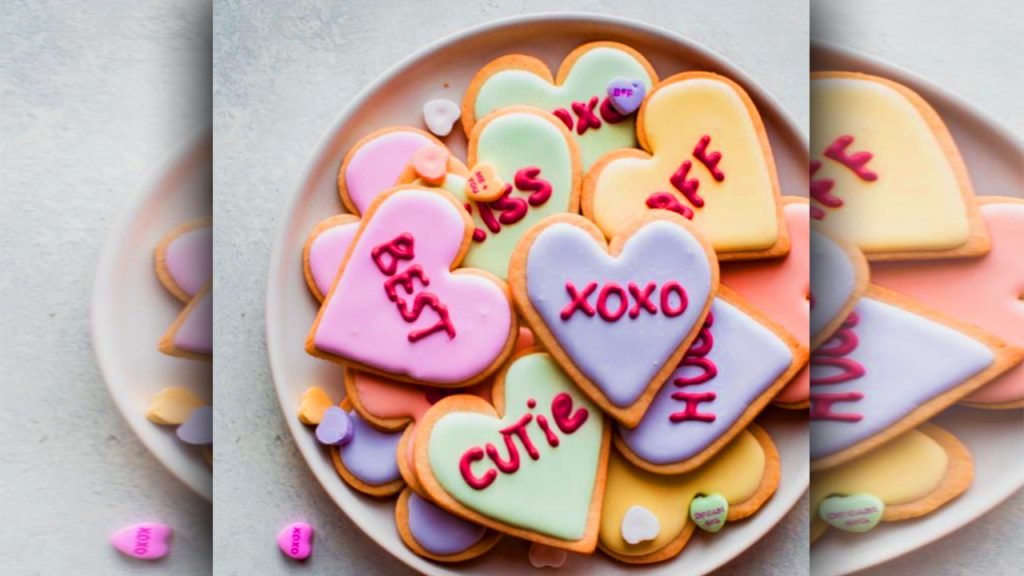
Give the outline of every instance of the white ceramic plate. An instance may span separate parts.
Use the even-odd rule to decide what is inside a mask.
[[[209,403],[212,395],[212,371],[210,363],[171,357],[160,353],[157,348],[161,336],[173,322],[184,305],[166,290],[155,275],[154,249],[168,231],[189,220],[211,214],[212,146],[208,136],[173,159],[150,187],[139,192],[122,211],[111,229],[99,261],[92,300],[91,321],[94,347],[103,376],[119,410],[150,452],[191,489],[209,500],[212,494],[212,470],[198,448],[183,443],[176,437],[174,428],[155,425],[146,419],[145,412],[149,399],[161,389],[172,386],[188,388]]]
[[[576,46],[592,40],[617,40],[644,52],[662,77],[690,69],[718,71],[743,84],[762,113],[776,157],[783,191],[802,195],[807,189],[807,146],[805,137],[775,101],[749,77],[718,56],[686,40],[662,30],[630,21],[590,15],[545,14],[495,22],[440,40],[399,63],[368,88],[330,126],[313,155],[286,212],[269,269],[266,317],[268,352],[278,394],[287,421],[304,458],[332,498],[368,534],[392,554],[419,571],[432,574],[487,573],[534,573],[527,559],[528,544],[508,537],[486,557],[463,566],[444,566],[419,559],[402,544],[394,524],[394,499],[374,501],[348,488],[338,476],[327,453],[296,417],[300,395],[310,385],[318,385],[339,399],[343,394],[340,367],[306,355],[303,344],[318,309],[303,280],[301,254],[306,235],[319,220],[342,211],[336,187],[337,170],[346,151],[357,139],[375,129],[397,124],[421,125],[420,108],[425,101],[442,97],[461,102],[463,91],[476,71],[496,56],[516,52],[539,56],[555,71],[563,58]],[[783,478],[777,493],[754,518],[731,525],[714,537],[696,536],[677,559],[646,569],[649,574],[704,574],[729,561],[762,537],[787,512],[807,488],[809,468],[807,458],[808,437],[803,413],[791,414],[773,409],[760,420],[776,442],[782,457]],[[560,574],[623,574],[638,571],[599,554],[590,557],[573,556]],[[465,158],[465,138],[459,129],[445,141],[457,156]]]
[[[1024,463],[1021,459],[1022,414],[1020,410],[986,411],[956,406],[937,417],[935,423],[947,429],[965,443],[974,457],[975,478],[972,486],[965,494],[937,511],[920,519],[881,524],[866,534],[845,534],[832,529],[811,548],[811,573],[817,576],[836,576],[861,570],[895,558],[928,544],[956,530],[981,516],[1024,486]],[[936,109],[950,129],[968,168],[975,191],[979,195],[1024,196],[1024,142],[987,115],[960,98],[904,70],[883,62],[825,44],[814,44],[811,50],[811,70],[834,70],[864,72],[890,78],[915,90]]]

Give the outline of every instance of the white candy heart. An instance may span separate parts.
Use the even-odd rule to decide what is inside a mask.
[[[634,544],[655,539],[660,532],[660,523],[658,519],[651,511],[644,507],[635,505],[628,509],[622,521],[621,528],[621,533],[624,540],[630,544]]]
[[[430,132],[440,137],[444,137],[451,133],[452,128],[461,115],[461,110],[458,104],[450,100],[444,99],[435,99],[424,104],[423,109],[424,120]]]
[[[531,544],[528,555],[531,565],[537,568],[542,568],[546,567],[559,568],[565,564],[568,555],[566,551],[561,549],[548,546],[535,542]]]

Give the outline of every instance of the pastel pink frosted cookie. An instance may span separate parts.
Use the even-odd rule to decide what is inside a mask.
[[[309,235],[303,249],[303,264],[305,278],[311,293],[321,302],[329,291],[344,259],[347,249],[354,239],[359,227],[359,218],[349,214],[340,214],[328,218],[319,223]]]
[[[769,318],[782,326],[805,347],[809,347],[810,315],[809,308],[810,278],[809,212],[807,199],[792,197],[783,197],[783,211],[789,233],[791,245],[790,253],[782,258],[755,261],[725,262],[721,264],[720,275],[721,283],[731,288],[747,299]],[[784,408],[803,408],[808,405],[809,391],[809,370],[805,367],[789,382],[775,398],[774,403]]]
[[[471,241],[473,224],[465,210],[447,193],[415,186],[402,186],[378,198],[365,214],[354,242],[308,336],[306,348],[311,355],[343,362],[352,367],[401,380],[440,386],[461,387],[473,384],[496,370],[512,350],[517,324],[507,287],[498,279],[480,270],[458,269]]]
[[[211,290],[212,268],[212,219],[202,218],[182,224],[163,237],[155,252],[155,260],[157,276],[170,293],[187,304],[159,341],[158,349],[165,354],[199,360],[209,360],[212,353],[212,301]]]
[[[1024,199],[980,196],[980,212],[988,231],[992,246],[989,254],[976,258],[951,260],[871,264],[872,281],[917,299],[960,319],[976,325],[1017,346],[1024,346],[1024,225]],[[1024,406],[1024,365],[1019,365],[967,397],[963,401],[979,407],[1012,408]]]

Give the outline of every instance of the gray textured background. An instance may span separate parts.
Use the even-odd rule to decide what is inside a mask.
[[[207,129],[210,119],[210,31],[212,10],[206,0],[183,2],[4,2],[0,19],[0,222],[0,392],[0,574],[21,576],[35,574],[112,575],[134,573],[193,576],[211,573],[211,506],[178,481],[141,445],[117,410],[99,374],[89,335],[89,309],[95,264],[109,228],[125,201],[149,184],[173,153]],[[160,519],[176,528],[172,556],[153,564],[123,557],[107,544],[108,535],[125,524],[144,519]]]

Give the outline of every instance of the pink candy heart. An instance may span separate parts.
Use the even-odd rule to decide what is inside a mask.
[[[303,560],[309,557],[312,552],[312,547],[313,527],[305,522],[296,522],[290,524],[280,531],[277,537],[277,543],[282,552],[286,555],[296,560]]]
[[[146,560],[154,560],[166,556],[169,552],[169,539],[173,532],[171,527],[162,523],[150,522],[144,522],[125,527],[110,537],[111,544],[119,551],[128,556]]]

